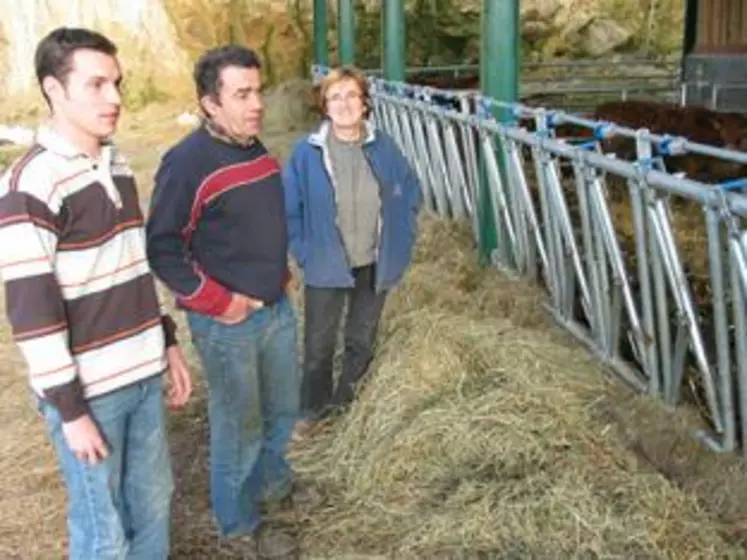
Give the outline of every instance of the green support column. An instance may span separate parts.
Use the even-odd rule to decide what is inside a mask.
[[[328,36],[327,13],[327,0],[313,0],[313,35],[314,63],[320,65],[328,66]]]
[[[685,7],[684,29],[683,40],[683,59],[692,52],[696,42],[697,34],[698,4],[698,0],[686,0]]]
[[[338,0],[338,48],[340,65],[350,65],[354,64],[355,58],[355,0]]]
[[[481,34],[480,80],[482,93],[499,101],[516,102],[518,91],[519,36],[519,0],[483,0]],[[481,204],[479,208],[480,236],[480,252],[484,263],[490,263],[490,257],[494,250],[498,249],[507,254],[508,248],[500,241],[506,237],[500,224],[496,224],[491,208],[491,195],[485,169],[484,161],[481,156],[480,170],[481,186]],[[504,184],[507,176],[504,162],[499,150],[498,164]],[[511,112],[503,111],[496,111],[496,118],[500,121],[508,120]]]
[[[382,8],[383,49],[382,49],[384,76],[386,80],[403,82],[405,77],[405,21],[404,0],[384,0]]]

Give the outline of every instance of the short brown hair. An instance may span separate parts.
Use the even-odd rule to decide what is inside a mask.
[[[333,69],[321,80],[319,95],[319,105],[323,114],[326,115],[327,111],[326,107],[328,90],[334,85],[344,80],[351,80],[355,82],[360,90],[364,107],[364,116],[368,118],[371,108],[371,102],[369,85],[365,74],[356,68],[351,66],[345,66]]]

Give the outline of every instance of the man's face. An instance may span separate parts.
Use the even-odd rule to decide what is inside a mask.
[[[90,49],[83,49],[73,52],[71,59],[71,70],[63,83],[52,77],[44,79],[43,86],[50,100],[55,118],[62,119],[81,133],[103,141],[113,135],[116,130],[121,108],[120,86],[121,82],[121,71],[116,57]]]
[[[222,69],[220,76],[220,84],[217,102],[208,96],[203,99],[203,105],[213,120],[233,137],[243,140],[247,140],[259,135],[262,127],[263,106],[262,95],[262,81],[259,69],[234,66],[229,66]]]

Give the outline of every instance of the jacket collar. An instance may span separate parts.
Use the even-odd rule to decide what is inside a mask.
[[[331,131],[331,124],[329,120],[325,119],[320,126],[317,131],[309,135],[308,142],[312,145],[319,147],[324,147],[327,138]],[[363,143],[364,145],[372,143],[376,140],[376,127],[369,121],[364,121],[365,135]]]
[[[227,144],[244,148],[246,148],[252,145],[256,142],[256,138],[254,137],[245,140],[234,137],[226,130],[212,119],[203,116],[201,123],[209,135],[215,139]]]

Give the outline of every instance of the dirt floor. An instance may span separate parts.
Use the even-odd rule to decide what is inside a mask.
[[[694,411],[672,411],[635,394],[601,369],[572,339],[538,312],[541,293],[528,286],[518,286],[476,266],[470,241],[463,228],[426,219],[414,265],[404,285],[389,299],[372,380],[349,415],[326,427],[311,442],[293,449],[294,466],[312,498],[300,504],[298,515],[305,558],[437,557],[442,558],[747,558],[747,483],[743,461],[734,455],[715,455],[696,443],[689,430],[698,423]],[[4,426],[0,449],[0,558],[60,558],[65,552],[65,501],[54,458],[28,396],[24,367],[4,320],[0,329],[0,425]],[[252,558],[248,540],[225,542],[216,536],[209,509],[206,414],[202,376],[180,315],[180,338],[194,369],[197,392],[189,408],[170,417],[170,430],[177,487],[173,528],[173,558]],[[126,118],[118,142],[135,166],[144,201],[148,197],[153,171],[163,150],[186,131],[175,123],[184,106],[160,106]],[[289,126],[271,114],[265,139],[271,150],[283,158],[303,125]]]

